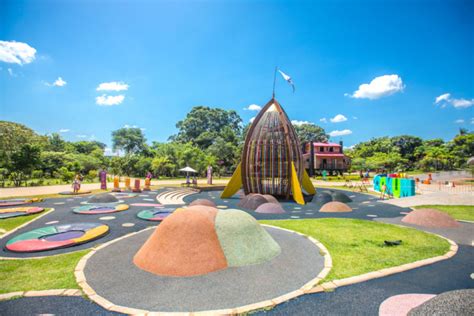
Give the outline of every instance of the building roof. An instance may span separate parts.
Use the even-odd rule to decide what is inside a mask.
[[[342,153],[315,153],[315,156],[320,157],[347,157]]]
[[[315,151],[314,155],[318,157],[343,157],[341,158],[348,157],[345,154],[341,153],[332,153],[328,152],[322,153],[316,153]],[[310,153],[309,152],[302,155],[305,156],[305,157],[310,155]]]
[[[337,143],[325,143],[319,142],[315,142],[314,141],[313,146],[318,147],[322,146],[325,147],[330,147],[328,146],[335,147],[340,147],[341,145]]]

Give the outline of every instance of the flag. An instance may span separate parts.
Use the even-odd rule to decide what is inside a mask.
[[[294,93],[295,91],[295,87],[293,82],[290,76],[289,76],[280,70],[278,68],[279,73],[281,74],[285,81],[287,81],[292,87]]]

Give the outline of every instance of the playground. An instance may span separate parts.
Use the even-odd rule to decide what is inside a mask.
[[[206,184],[190,179],[188,173],[196,171],[188,166],[182,169],[187,174],[186,182],[174,187],[155,187],[148,177],[143,181],[125,177],[123,185],[115,175],[112,187],[108,187],[106,173],[102,171],[100,187],[90,189],[73,185],[74,191],[60,191],[58,195],[29,198],[2,199],[0,210],[3,233],[0,237],[0,281],[0,308],[10,314],[55,314],[63,312],[65,307],[85,313],[118,314],[177,313],[193,315],[234,315],[252,312],[277,315],[321,313],[352,313],[390,315],[403,315],[434,310],[439,313],[472,311],[471,299],[474,285],[472,273],[474,222],[458,218],[473,211],[471,205],[452,213],[435,205],[415,208],[397,206],[389,201],[416,198],[416,181],[403,174],[381,174],[350,188],[316,188],[303,165],[298,137],[280,104],[273,97],[263,108],[252,124],[246,138],[241,159],[232,176],[225,184],[212,184],[212,168],[208,167]]]

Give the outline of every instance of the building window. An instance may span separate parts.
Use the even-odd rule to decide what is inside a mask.
[[[331,152],[333,152],[333,147],[330,147],[329,150]]]
[[[324,152],[324,147],[320,147],[320,152]]]

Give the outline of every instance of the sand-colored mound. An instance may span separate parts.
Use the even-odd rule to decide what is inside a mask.
[[[100,194],[94,195],[88,199],[88,203],[94,204],[97,203],[117,203],[119,200],[113,195],[109,193],[104,193]]]
[[[273,196],[269,194],[263,194],[265,195],[261,195],[268,201],[266,202],[271,203],[280,204],[278,200]]]
[[[352,209],[347,205],[341,202],[333,201],[334,202],[329,202],[323,205],[319,211],[320,212],[335,213],[348,212],[352,212]]]
[[[349,203],[352,202],[352,198],[351,200],[345,193],[339,192],[332,192],[331,194],[333,202],[334,201],[345,203]]]
[[[324,204],[323,205],[332,201],[332,197],[329,193],[323,192],[321,193],[317,193],[316,197],[315,198],[315,203],[322,204]]]
[[[426,227],[451,228],[455,228],[461,226],[458,222],[449,215],[440,211],[432,209],[416,209],[405,216],[402,220],[402,222]]]
[[[215,224],[217,235],[226,258],[229,267],[235,267],[262,263],[272,259],[281,252],[281,248],[256,220],[256,219],[247,213],[240,210],[232,209],[218,212]]]
[[[247,195],[243,198],[241,200],[238,204],[238,206],[246,209],[255,210],[259,206],[265,203],[268,203],[267,199],[262,195],[260,194],[251,194]]]
[[[218,239],[215,228],[215,218],[218,210],[204,206],[192,206],[168,216],[157,228],[136,254],[133,261],[135,265],[144,270],[158,275],[175,276],[191,276],[204,274],[223,269],[227,267],[226,259],[223,252]]]
[[[193,201],[188,205],[191,206],[201,205],[204,206],[212,207],[216,208],[216,204],[212,201],[207,199],[197,199]]]
[[[270,203],[265,203],[261,205],[254,211],[258,213],[273,214],[278,214],[285,213],[285,211],[281,206],[280,204]]]

